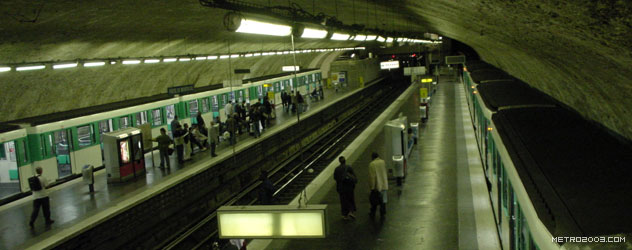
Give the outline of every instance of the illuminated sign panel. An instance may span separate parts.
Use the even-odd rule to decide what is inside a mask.
[[[399,61],[385,61],[380,63],[380,68],[383,69],[394,69],[399,68]]]
[[[261,205],[257,206],[223,206],[217,210],[218,225],[220,238],[324,238],[326,235],[326,209],[327,205],[309,205],[299,208],[295,205],[288,206],[284,205]]]
[[[282,69],[282,71],[286,72],[293,71],[300,71],[300,66],[283,66]]]

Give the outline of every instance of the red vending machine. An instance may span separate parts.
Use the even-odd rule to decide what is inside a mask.
[[[103,141],[105,164],[108,177],[108,182],[122,182],[143,174],[145,173],[145,167],[142,136],[140,128],[128,128],[103,135]]]

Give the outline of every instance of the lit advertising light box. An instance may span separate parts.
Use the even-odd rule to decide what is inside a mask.
[[[399,61],[385,61],[380,63],[380,69],[394,69],[399,68]]]
[[[325,238],[327,233],[326,218],[326,209],[327,205],[308,205],[300,208],[295,205],[259,205],[257,206],[226,206],[220,207],[217,211],[219,234],[220,238],[226,238],[230,239],[235,238]]]

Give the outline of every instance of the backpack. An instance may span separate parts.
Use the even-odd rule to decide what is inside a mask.
[[[28,180],[29,186],[32,191],[37,191],[42,190],[42,186],[40,181],[38,177],[36,176],[35,176],[28,178]]]

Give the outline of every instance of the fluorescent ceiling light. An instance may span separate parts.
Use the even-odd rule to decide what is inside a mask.
[[[191,58],[187,58],[189,57],[185,58],[179,58],[179,60],[177,61],[183,62],[187,62],[191,60]]]
[[[366,41],[372,41],[376,40],[377,36],[375,35],[367,35],[366,37]]]
[[[142,61],[138,60],[125,60],[121,62],[125,65],[138,64]]]
[[[9,67],[0,67],[0,72],[6,72],[11,70],[11,68]]]
[[[208,56],[207,59],[210,60],[214,60],[218,59],[218,56]]]
[[[331,40],[348,40],[350,36],[351,35],[339,33],[334,33],[331,38]]]
[[[290,51],[283,51],[283,54],[290,54]]]
[[[246,19],[242,19],[239,27],[235,32],[246,33],[257,34],[279,36],[287,36],[291,34],[291,27],[287,25],[282,25],[262,22],[251,20]]]
[[[260,56],[263,54],[261,53],[254,53],[253,56]]]
[[[282,66],[282,71],[286,72],[291,71],[298,71],[300,70],[300,66]]]
[[[105,65],[105,62],[86,62],[82,65],[85,67],[96,67]]]
[[[230,55],[230,58],[238,58],[239,56],[239,54],[234,54]]]
[[[118,63],[115,61],[110,61],[110,65],[111,63],[112,65]]]
[[[160,62],[160,59],[146,59],[145,58],[144,63],[150,63],[148,64],[156,63]]]
[[[195,60],[207,60],[207,57],[205,56],[201,56],[203,57],[196,57]]]
[[[165,58],[164,57],[163,62],[173,62],[177,61],[177,58]]]
[[[221,59],[226,59],[230,57],[229,55],[222,55],[218,58]]]
[[[37,70],[44,69],[45,67],[45,65],[34,65],[32,66],[28,66],[18,67],[17,66],[16,71],[22,71]]]
[[[284,53],[280,51],[279,51],[275,53],[277,54],[275,55],[281,55]]]
[[[301,38],[317,38],[321,39],[326,37],[327,36],[327,32],[326,30],[316,29],[306,28],[303,31],[303,35],[302,33]]]
[[[249,54],[245,54],[244,57],[251,57],[254,55],[250,53]]]
[[[78,63],[69,63],[65,64],[59,64],[53,65],[53,69],[57,69],[70,68],[77,67]]]
[[[366,35],[356,35],[354,39],[356,41],[365,41],[366,39]]]
[[[389,37],[386,39],[387,44],[388,43],[392,43],[393,42],[393,38]]]
[[[386,40],[386,38],[380,36],[380,37],[377,38],[377,41],[380,42],[385,42]]]
[[[355,50],[365,50],[365,47],[356,47]]]

